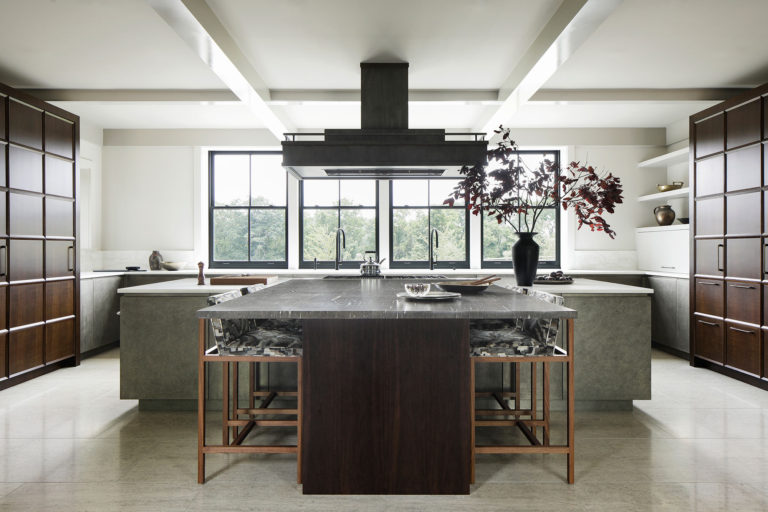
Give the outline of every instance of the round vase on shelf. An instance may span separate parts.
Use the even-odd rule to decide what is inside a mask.
[[[658,206],[654,208],[654,214],[657,222],[660,226],[664,226],[671,225],[674,221],[676,216],[670,205],[664,205],[662,206]]]
[[[537,272],[539,253],[539,245],[535,242],[533,238],[537,233],[531,232],[520,232],[516,233],[519,238],[512,248],[513,263],[516,281],[518,286],[532,286]]]
[[[149,260],[149,264],[150,270],[161,270],[161,263],[163,260],[163,258],[159,251],[155,250],[150,254]]]

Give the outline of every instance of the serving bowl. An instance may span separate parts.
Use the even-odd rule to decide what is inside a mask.
[[[657,188],[659,192],[665,192],[675,190],[682,188],[684,182],[675,181],[671,184],[665,184],[663,185],[657,184]]]
[[[177,271],[181,269],[185,264],[185,262],[172,262],[162,261],[164,262],[160,262],[161,266],[166,270],[171,271]]]
[[[486,290],[490,285],[489,283],[471,284],[473,281],[447,281],[445,282],[439,282],[435,284],[443,290],[449,292],[454,292],[464,294],[477,294]]]

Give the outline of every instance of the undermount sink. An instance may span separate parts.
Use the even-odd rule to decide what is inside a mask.
[[[433,274],[431,275],[384,275],[374,276],[352,275],[327,275],[322,278],[324,279],[347,280],[372,279],[420,279],[424,280],[429,279],[447,279],[444,275]]]

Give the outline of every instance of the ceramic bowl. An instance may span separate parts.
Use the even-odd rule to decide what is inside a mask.
[[[185,262],[165,262],[165,261],[160,263],[163,269],[170,271],[177,271],[181,269],[185,264]]]
[[[405,290],[410,296],[415,297],[420,297],[425,295],[430,292],[431,285],[428,283],[406,283],[404,286]]]

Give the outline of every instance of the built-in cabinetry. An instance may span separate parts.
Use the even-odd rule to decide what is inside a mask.
[[[119,326],[120,322],[118,314],[119,308],[119,299],[117,291],[122,285],[123,275],[89,278],[83,278],[80,282],[80,308],[81,318],[80,351],[84,357],[109,347],[116,346],[120,337]]]
[[[77,244],[77,162],[79,134],[78,117],[6,86],[0,86],[0,389],[63,365],[77,364],[79,360],[78,280]]]
[[[648,276],[648,286],[654,290],[652,298],[652,340],[656,346],[681,356],[689,354],[689,324],[690,320],[689,297],[689,279],[663,276]]]
[[[662,226],[642,228],[636,228],[636,244],[638,259],[638,269],[647,271],[685,274],[689,273],[689,225],[676,224],[669,226]]]
[[[694,159],[691,165],[692,195],[690,207],[693,219],[691,297],[692,301],[691,336],[691,364],[709,366],[754,383],[768,384],[768,370],[763,325],[768,324],[766,265],[766,236],[768,209],[765,204],[768,167],[764,161],[766,156],[766,99],[768,84],[692,116],[690,124],[690,144]]]

